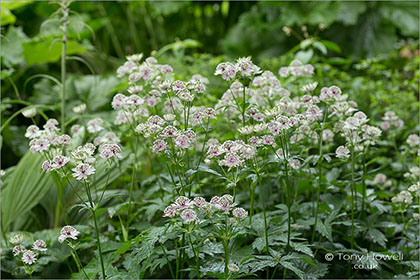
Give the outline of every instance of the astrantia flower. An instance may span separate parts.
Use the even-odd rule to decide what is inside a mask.
[[[52,170],[61,168],[65,166],[69,161],[69,158],[65,156],[59,155],[57,156],[55,156],[51,162],[51,168]],[[44,169],[44,166],[43,167]]]
[[[121,149],[119,145],[115,144],[104,144],[99,147],[100,157],[105,158],[103,159],[108,159],[112,157],[122,158],[120,157],[122,157],[120,153],[121,153]]]
[[[14,256],[18,256],[19,255],[23,252],[25,251],[25,247],[21,245],[16,245],[18,246],[14,246],[12,251]]]
[[[242,57],[244,58],[239,58],[236,63],[235,66],[241,73],[243,76],[248,77],[252,76],[253,75],[258,74],[262,72],[260,68],[251,62],[250,58],[248,58]]]
[[[248,213],[245,209],[238,207],[236,208],[234,208],[232,212],[232,215],[237,218],[246,218],[248,215]]]
[[[15,244],[13,245],[19,244],[23,242],[23,235],[21,234],[16,234],[12,236],[9,240],[10,243]]]
[[[227,62],[223,63],[220,63],[216,68],[215,75],[221,75],[224,80],[230,80],[235,77],[238,70],[236,66],[231,63]]]
[[[44,127],[44,129],[50,132],[54,131],[59,130],[57,127],[58,123],[59,122],[55,119],[49,119],[43,127]]]
[[[39,136],[40,135],[40,131],[38,127],[35,125],[30,125],[27,129],[25,134],[25,138],[26,137],[31,139]]]
[[[194,205],[201,209],[203,209],[207,207],[208,206],[208,202],[202,197],[195,197],[193,201]]]
[[[81,233],[74,228],[75,227],[69,226],[65,226],[61,229],[60,233],[59,240],[60,243],[64,242],[67,238],[70,238],[74,240],[77,240],[77,236]]]
[[[95,168],[88,164],[81,163],[76,166],[76,167],[72,169],[73,173],[73,177],[77,180],[87,179],[87,177],[95,173]]]
[[[165,208],[163,217],[173,217],[175,216],[177,212],[176,207],[172,206],[174,205],[170,205]]]
[[[414,147],[418,147],[420,144],[420,139],[418,135],[416,134],[412,134],[410,135],[409,135],[406,141],[408,145],[412,148]]]
[[[87,125],[87,129],[89,133],[96,133],[104,129],[102,126],[103,124],[103,120],[99,118],[96,118],[89,121],[88,121]]]
[[[36,240],[33,244],[33,250],[44,251],[46,251],[47,250],[45,241],[41,240]]]
[[[400,203],[411,204],[413,202],[413,198],[411,194],[407,191],[402,191],[390,200],[394,203]]]
[[[23,252],[22,259],[23,263],[30,265],[34,264],[37,261],[36,256],[34,252],[30,250],[26,250]]]
[[[179,148],[186,149],[190,147],[190,143],[189,138],[185,135],[180,135],[175,138],[174,142],[177,148]]]
[[[339,146],[336,150],[336,154],[337,158],[344,159],[346,159],[350,157],[350,152],[348,148],[344,146]]]
[[[225,157],[221,160],[219,161],[219,165],[224,166],[226,166],[230,168],[234,167],[238,167],[244,164],[243,160],[235,153],[226,153]]]
[[[375,177],[373,181],[374,184],[384,184],[386,182],[387,176],[385,174],[379,173],[375,176]]]
[[[186,209],[181,212],[180,216],[183,220],[185,223],[189,223],[194,222],[197,220],[197,215],[195,211],[191,209]]]
[[[182,210],[187,208],[191,208],[193,206],[193,202],[190,201],[190,199],[184,196],[181,196],[177,198],[174,204],[174,205],[178,210]]]
[[[166,149],[168,146],[165,140],[159,139],[158,139],[153,142],[153,144],[152,151],[156,153],[161,151],[166,150]]]

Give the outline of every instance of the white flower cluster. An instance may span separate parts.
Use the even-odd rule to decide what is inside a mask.
[[[32,245],[32,250],[29,250],[24,247],[21,243],[23,242],[23,236],[20,234],[15,234],[15,235],[11,237],[9,241],[13,244],[15,245],[12,250],[14,256],[16,257],[22,255],[21,258],[24,264],[31,265],[33,265],[37,260],[38,255],[42,252],[47,251],[47,247],[45,241],[41,240],[36,240]]]
[[[202,197],[197,197],[192,200],[186,197],[182,196],[178,197],[174,203],[166,207],[164,211],[164,217],[169,217],[174,218],[178,216],[181,218],[184,223],[195,223],[199,222],[198,213],[203,213],[207,214],[212,215],[214,211],[221,211],[228,216],[231,211],[233,217],[240,219],[247,217],[248,214],[247,211],[242,208],[236,206],[237,204],[233,202],[233,196],[226,194],[221,197],[215,196],[208,202]]]
[[[251,77],[262,72],[259,67],[252,63],[252,61],[248,58],[242,57],[244,58],[241,58],[237,59],[236,64],[233,64],[229,62],[224,62],[219,64],[216,68],[215,75],[221,75],[224,80],[231,80],[235,78],[238,72],[239,73],[240,73],[242,77]]]
[[[46,152],[50,150],[50,148],[54,148],[61,149],[65,146],[69,145],[71,138],[69,135],[65,134],[59,135],[58,121],[54,119],[49,119],[44,126],[43,125],[44,130],[40,130],[38,126],[34,125],[29,126],[26,131],[25,136],[31,140],[29,144],[31,152]]]
[[[173,144],[176,149],[189,149],[196,140],[196,135],[194,131],[190,129],[182,130],[176,127],[177,122],[173,120],[172,121],[164,120],[159,115],[154,115],[149,117],[147,121],[138,125],[135,130],[142,135],[147,138],[152,138],[153,143],[152,150],[153,152],[157,153],[165,151]]]
[[[302,76],[306,77],[310,77],[312,76],[314,72],[314,68],[312,65],[308,64],[302,64],[302,62],[298,60],[293,60],[288,67],[281,67],[279,71],[279,75],[282,77],[294,76],[297,77]]]
[[[234,141],[230,140],[226,140],[222,145],[216,144],[211,144],[207,151],[207,157],[206,162],[209,162],[210,159],[224,155],[224,157],[217,162],[221,166],[226,166],[230,168],[242,166],[244,165],[246,160],[248,160],[252,158],[256,155],[257,151],[256,147],[252,145],[246,144],[241,140],[236,140]]]
[[[381,124],[381,128],[384,130],[388,130],[392,128],[400,128],[404,126],[404,121],[399,118],[394,111],[387,111],[384,115],[382,119],[383,121]]]

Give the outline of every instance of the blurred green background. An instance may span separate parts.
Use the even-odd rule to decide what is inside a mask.
[[[355,97],[363,109],[379,114],[387,107],[399,111],[408,118],[417,108],[418,77],[419,1],[371,1],[367,2],[313,1],[268,1],[198,1],[162,2],[122,1],[116,2],[84,1],[71,3],[69,43],[68,48],[68,111],[81,101],[88,104],[88,113],[99,113],[110,110],[109,103],[112,96],[122,86],[114,74],[117,67],[123,63],[126,55],[137,53],[156,56],[160,60],[173,65],[177,73],[182,77],[198,73],[212,78],[215,65],[225,59],[234,59],[241,56],[252,56],[254,62],[276,73],[280,67],[289,63],[294,57],[317,65],[317,77],[321,82],[338,84]],[[54,118],[58,109],[59,91],[52,81],[33,76],[42,73],[60,78],[61,36],[60,19],[53,16],[59,5],[45,1],[1,1],[1,19],[2,139],[2,169],[15,165],[27,150],[27,140],[23,137],[25,128],[33,122],[17,113],[21,109],[34,104],[44,105],[37,111]],[[214,96],[220,96],[223,89],[217,86],[220,81],[211,79]],[[408,110],[399,108],[405,104]]]

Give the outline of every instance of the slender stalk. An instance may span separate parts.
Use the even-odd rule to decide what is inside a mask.
[[[351,218],[352,222],[351,229],[351,249],[353,249],[354,245],[354,209],[355,189],[355,184],[354,180],[355,166],[354,151],[354,147],[352,144],[351,149],[351,162],[352,160],[351,169],[351,191],[352,197],[351,208],[352,206],[351,213]]]
[[[265,250],[268,255],[269,244],[268,237],[268,227],[266,213],[265,203],[264,198],[263,191],[261,183],[261,178],[260,174],[257,174],[258,178],[258,183],[260,192],[260,196],[263,208],[264,223],[265,239]]]
[[[172,279],[176,279],[175,274],[174,276],[173,270],[168,257],[165,249],[163,245],[161,243],[160,247],[161,246],[163,252],[168,265],[168,267],[172,277]]]
[[[196,258],[196,267],[197,279],[200,279],[200,265],[199,256],[199,252],[195,250],[190,234],[188,234],[188,237],[190,242],[191,248],[193,251]]]
[[[126,225],[127,230],[129,229],[129,225],[131,220],[132,202],[133,198],[133,193],[135,182],[136,171],[137,161],[137,151],[138,141],[138,137],[139,136],[135,135],[134,154],[135,155],[134,158],[131,182],[130,186],[129,195],[128,218],[127,216],[127,227]]]
[[[68,17],[69,11],[67,2],[63,1],[62,6],[62,15],[63,13],[62,21],[63,23],[61,27],[62,31],[62,41],[61,64],[61,129],[62,133],[65,133],[65,109],[66,87],[66,63],[67,43],[68,21]]]
[[[102,273],[103,279],[106,279],[105,271],[102,253],[100,240],[99,235],[99,229],[97,221],[96,213],[96,209],[94,203],[92,199],[92,196],[90,191],[90,187],[86,181],[85,179],[84,183],[88,197],[90,204],[90,209],[92,213],[94,221],[95,230],[97,242],[97,245],[99,253],[99,258],[100,260]]]
[[[229,265],[229,243],[228,224],[228,216],[226,213],[225,218],[225,224],[226,228],[225,230],[225,234],[223,237],[223,244],[225,256],[225,264],[224,273],[225,279],[228,279],[229,273],[228,265]]]
[[[256,185],[252,186],[251,187],[251,202],[250,213],[249,220],[249,224],[250,226],[252,222],[252,218],[254,210],[254,196]]]
[[[98,247],[99,255],[101,266],[102,271],[103,279],[106,279],[104,264],[103,259],[102,253],[100,240],[99,235],[99,230],[96,215],[96,210],[92,210],[92,212],[94,220],[96,234],[97,242]]]
[[[90,279],[89,278],[82,265],[79,257],[76,250],[75,249],[71,244],[70,248],[71,247],[73,252],[72,253],[74,259],[78,268],[79,272],[82,271],[86,278],[86,279]]]
[[[288,162],[287,157],[288,153],[286,151],[287,145],[284,140],[282,135],[281,140],[281,144],[283,152],[283,158],[285,173],[285,182],[284,186],[285,186],[286,199],[288,211],[288,222],[287,220],[288,228],[288,233],[286,249],[287,253],[290,249],[290,245],[291,227],[291,214],[290,195],[290,191],[289,189],[290,183],[288,171]]]
[[[318,179],[319,179],[318,183],[317,198],[316,202],[315,219],[313,231],[311,241],[312,244],[314,242],[317,224],[318,218],[319,205],[321,188],[322,184],[322,168],[323,158],[322,139],[322,130],[320,131],[319,140],[319,144],[320,142],[319,149],[319,160],[318,165],[319,169],[318,170]]]

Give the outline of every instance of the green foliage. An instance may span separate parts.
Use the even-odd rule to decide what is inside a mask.
[[[16,218],[30,210],[40,202],[49,189],[53,187],[54,183],[51,176],[42,172],[40,167],[43,161],[42,156],[28,152],[20,161],[18,165],[11,170],[4,183],[1,190],[1,196],[2,202],[1,206],[2,218],[2,226],[5,230]]]

